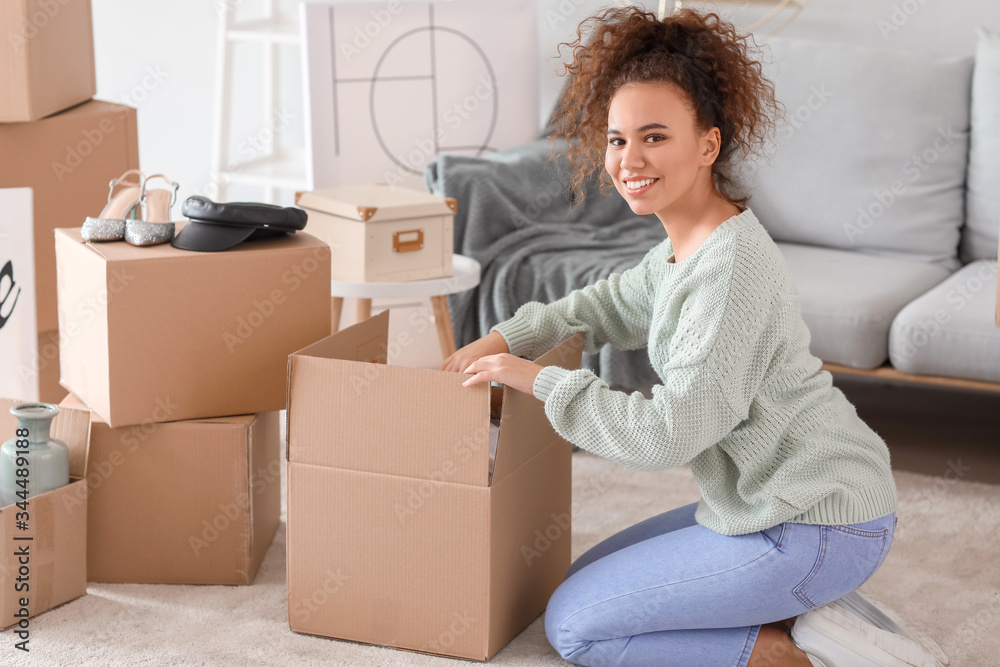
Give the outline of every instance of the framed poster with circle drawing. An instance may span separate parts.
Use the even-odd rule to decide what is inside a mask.
[[[381,182],[424,191],[423,168],[440,152],[478,157],[536,139],[540,133],[536,2],[525,0],[506,0],[502,3],[479,0],[456,0],[444,2],[336,3],[301,3],[306,124],[307,178],[311,188]]]

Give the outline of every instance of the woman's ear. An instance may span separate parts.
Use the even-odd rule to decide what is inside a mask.
[[[703,135],[700,144],[701,166],[709,166],[713,165],[721,149],[721,133],[718,127],[712,127]]]

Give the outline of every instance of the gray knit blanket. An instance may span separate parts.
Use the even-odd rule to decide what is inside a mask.
[[[578,289],[638,264],[649,250],[667,237],[656,216],[636,216],[618,193],[600,196],[596,177],[587,183],[583,203],[571,209],[570,170],[565,155],[549,160],[567,145],[542,139],[480,158],[439,153],[424,171],[427,192],[458,199],[458,210],[454,218],[454,252],[476,259],[483,266],[479,287],[448,297],[456,343],[459,348],[487,334],[493,325],[510,318],[519,306],[531,300],[548,304]],[[624,352],[607,345],[596,355],[583,354],[581,367],[590,369],[613,388],[626,391],[638,390],[646,394],[659,380],[650,364],[646,348]]]

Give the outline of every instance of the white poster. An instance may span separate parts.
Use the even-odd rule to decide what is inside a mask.
[[[0,360],[0,397],[27,400],[39,400],[39,380],[37,354],[38,338],[35,299],[33,200],[31,187],[0,189]]]
[[[308,177],[311,188],[383,182],[424,191],[424,167],[439,153],[479,156],[535,140],[540,132],[536,6],[534,0],[457,0],[436,2],[300,4],[302,23]]]

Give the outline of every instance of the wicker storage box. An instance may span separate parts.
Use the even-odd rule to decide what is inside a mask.
[[[309,213],[308,231],[330,245],[332,278],[336,280],[363,282],[409,281],[452,276],[453,231],[452,225],[457,206],[457,200],[414,190],[380,184],[359,186],[343,186],[298,193],[295,202]]]

